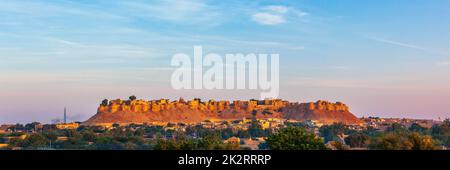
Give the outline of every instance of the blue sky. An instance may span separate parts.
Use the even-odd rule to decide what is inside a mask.
[[[178,52],[192,53],[193,45],[202,45],[206,52],[224,53],[279,53],[281,65],[280,98],[304,102],[320,99],[347,103],[358,117],[371,115],[387,117],[441,118],[450,117],[450,16],[450,2],[446,0],[382,0],[372,1],[350,0],[303,0],[281,1],[234,0],[226,1],[200,0],[166,1],[143,1],[79,0],[75,1],[37,0],[0,0],[0,123],[39,121],[44,122],[60,117],[64,106],[68,107],[72,120],[83,120],[95,113],[97,105],[103,98],[124,98],[133,94],[145,99],[160,98],[197,97],[227,99],[243,99],[256,98],[260,94],[252,91],[176,91],[170,88],[170,76],[173,70],[170,66],[171,56]]]

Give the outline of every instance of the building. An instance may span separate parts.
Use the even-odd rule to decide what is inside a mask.
[[[251,150],[259,150],[259,144],[263,143],[266,141],[262,138],[258,138],[255,140],[254,140],[250,138],[249,139],[245,139],[243,140],[243,144],[241,144],[242,149],[243,148],[247,148]]]
[[[8,125],[4,124],[6,125],[1,125],[0,128],[0,134],[4,134],[9,132],[9,128],[15,125]]]
[[[229,143],[230,144],[240,144],[240,138],[236,137],[232,137],[228,139],[223,142],[227,144]]]
[[[69,138],[65,136],[59,136],[58,138],[57,136],[57,141],[67,141]]]
[[[8,147],[8,144],[0,143],[0,149],[3,149]]]
[[[62,123],[56,124],[56,128],[59,129],[76,129],[80,126],[78,125],[80,124],[76,123],[72,122],[74,123]]]
[[[25,134],[17,136],[11,136],[3,137],[3,141],[4,143],[8,143],[12,140],[18,139],[23,140],[27,138],[27,135]]]

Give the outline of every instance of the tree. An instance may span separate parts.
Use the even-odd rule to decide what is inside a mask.
[[[249,132],[250,131],[244,130],[238,130],[237,135],[239,138],[250,138],[251,136]]]
[[[15,147],[21,147],[23,142],[23,140],[19,138],[14,138],[8,141],[8,149],[13,149]]]
[[[322,137],[324,137],[325,142],[332,141],[338,141],[340,140],[339,135],[343,134],[346,132],[347,128],[343,123],[334,123],[331,125],[327,125],[320,127],[319,131]]]
[[[234,136],[234,134],[232,128],[227,128],[222,130],[221,131],[221,136],[223,139],[227,139],[233,136]]]
[[[291,126],[298,127],[307,128],[308,127],[305,123],[301,122],[285,122],[286,127],[287,126]]]
[[[441,143],[441,144],[447,146],[445,147],[450,147],[450,119],[446,119],[442,124],[438,124],[434,125],[431,129],[431,135]]]
[[[335,150],[349,150],[350,148],[342,142],[340,141],[330,141],[327,145],[330,149]]]
[[[126,150],[133,150],[138,149],[138,145],[135,143],[131,142],[127,142],[123,144],[123,148]]]
[[[396,131],[398,132],[390,132],[376,139],[376,140],[370,147],[371,149],[384,150],[432,150],[437,149],[437,147],[436,142],[430,137],[432,136],[424,135],[420,135],[419,133],[415,132],[402,132]]]
[[[366,134],[370,137],[374,137],[380,135],[380,133],[383,133],[379,131],[380,130],[373,127],[369,127],[371,126],[368,127],[361,132],[365,134]]]
[[[193,150],[198,148],[197,143],[197,142],[191,139],[184,139],[184,141],[183,139],[181,143],[180,141],[179,148],[182,150]]]
[[[57,140],[58,134],[58,133],[52,130],[50,131],[46,131],[41,134],[45,137],[50,141],[52,141],[52,142]]]
[[[26,124],[24,128],[25,128],[26,131],[36,131],[38,126],[42,123],[37,122],[33,122],[31,123]]]
[[[367,134],[361,133],[353,133],[355,134],[351,134],[346,138],[345,139],[345,143],[349,145],[350,147],[355,148],[362,148],[367,147],[367,146],[370,142],[370,138]]]
[[[67,129],[69,130],[64,130],[65,136],[69,137],[70,138],[74,138],[81,139],[82,137],[82,133],[81,135],[78,131],[71,129]]]
[[[408,139],[413,145],[412,149],[415,150],[434,150],[438,149],[438,148],[435,141],[433,140],[431,136],[427,135],[422,135],[416,132],[412,132],[414,133],[409,134]]]
[[[136,129],[134,133],[134,136],[139,136],[140,137],[144,136],[145,132],[146,131],[142,128],[138,128],[140,129]]]
[[[164,139],[158,139],[154,147],[155,150],[178,150],[181,148],[177,145],[179,144],[173,139],[168,140]]]
[[[389,132],[394,132],[405,131],[407,130],[406,127],[401,124],[397,123],[392,123],[394,124],[390,124],[392,125],[385,130]]]
[[[325,150],[326,148],[324,144],[323,139],[319,138],[312,133],[308,132],[304,129],[299,127],[288,127],[283,129],[277,134],[270,135],[266,140],[268,148],[274,150]]]
[[[113,139],[111,136],[100,136],[94,139],[96,140],[94,141],[95,145],[95,149],[106,150],[118,150],[123,148],[115,141]]]
[[[106,99],[102,100],[102,101],[101,105],[104,106],[108,106],[109,101],[107,100],[109,99]]]
[[[82,138],[77,138],[69,137],[68,140],[61,142],[60,146],[63,148],[68,149],[83,149],[87,147],[87,142],[82,140]]]
[[[137,99],[138,98],[134,95],[133,95],[129,97],[129,100],[133,101]]]
[[[24,125],[20,124],[15,124],[17,125],[14,125],[8,128],[8,130],[10,130],[14,132],[17,132],[25,130],[25,129]]]
[[[260,124],[256,119],[252,119],[251,124],[248,130],[252,138],[253,137],[260,137],[265,136],[265,132],[262,128],[262,126]]]
[[[36,149],[40,148],[47,147],[49,142],[48,139],[43,136],[39,134],[32,134],[26,138],[22,143],[22,147],[26,148],[27,149]]]
[[[423,133],[427,131],[428,129],[424,127],[423,127],[420,125],[416,123],[414,123],[407,129],[414,132]]]
[[[202,149],[209,150],[217,149],[221,149],[221,145],[223,144],[222,140],[220,136],[220,134],[216,133],[210,133],[200,139],[199,143],[199,147]]]
[[[257,110],[252,110],[252,114],[251,112],[252,116],[253,117],[251,118],[256,119],[256,116],[258,112]]]
[[[95,140],[96,136],[96,134],[94,132],[90,131],[86,131],[82,132],[82,138],[84,141],[93,142]]]

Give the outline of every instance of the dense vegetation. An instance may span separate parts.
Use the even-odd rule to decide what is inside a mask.
[[[267,140],[267,145],[268,149],[277,150],[322,150],[326,149],[323,140],[312,133],[308,132],[303,128],[299,127],[288,127],[283,129],[278,133],[269,136]]]
[[[224,143],[225,140],[231,137],[247,138],[256,137],[262,137],[272,132],[261,129],[260,126],[251,127],[247,130],[236,130],[228,129],[216,130],[205,128],[199,125],[187,127],[185,131],[178,131],[170,129],[166,129],[162,126],[132,125],[126,126],[115,126],[109,130],[101,127],[89,126],[82,126],[77,129],[69,130],[60,130],[56,129],[48,130],[44,130],[37,133],[31,133],[24,139],[15,139],[9,142],[9,148],[17,147],[21,147],[25,149],[111,149],[115,150],[128,149],[145,149],[168,150],[215,149],[240,149],[239,143]],[[19,136],[24,133],[12,133],[7,136]],[[68,137],[63,140],[57,140],[60,136]]]
[[[361,131],[350,130],[345,125],[339,124],[335,124],[321,127],[319,130],[322,137],[324,137],[325,141],[345,141],[346,144],[353,148],[365,148],[381,150],[427,150],[442,149],[442,146],[446,147],[450,147],[450,120],[448,119],[441,124],[437,124],[430,128],[423,127],[418,124],[413,124],[408,128],[396,123],[391,124],[385,131],[381,131],[371,128],[367,128]]]
[[[309,128],[303,123],[288,123],[286,128],[278,129],[262,129],[257,122],[253,121],[247,130],[238,130],[229,128],[223,129],[213,129],[205,128],[200,125],[194,126],[187,126],[184,131],[169,129],[174,124],[169,124],[165,127],[159,126],[135,125],[121,126],[115,125],[110,129],[93,126],[82,126],[77,129],[69,130],[49,129],[36,131],[28,134],[26,138],[14,138],[8,141],[8,148],[20,147],[24,149],[107,149],[120,150],[124,149],[185,150],[212,150],[217,149],[222,150],[249,149],[242,146],[243,142],[224,142],[233,137],[244,139],[262,137],[267,141],[259,145],[259,149],[286,150],[315,150],[328,149],[330,144],[333,149],[344,149],[355,148],[381,150],[427,150],[442,149],[443,146],[450,147],[450,120],[446,119],[442,124],[435,125],[431,128],[422,127],[418,124],[414,124],[407,128],[399,124],[391,124],[384,132],[371,128],[366,128],[362,130],[354,130],[343,124],[325,125],[318,129],[319,135],[315,134],[313,128]],[[25,132],[18,132],[22,130],[26,131],[35,129],[35,123],[24,125],[18,125],[11,127],[12,133],[0,135],[0,143],[4,143],[4,137],[22,136]]]

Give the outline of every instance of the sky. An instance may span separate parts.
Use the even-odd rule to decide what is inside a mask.
[[[170,65],[171,57],[177,53],[192,54],[194,45],[202,45],[205,53],[275,53],[280,55],[280,98],[292,101],[307,102],[319,100],[338,101],[346,103],[354,114],[360,117],[369,116],[441,119],[450,118],[450,1],[446,0],[365,0],[231,0],[227,1],[213,0],[154,1],[134,0],[126,1],[94,0],[0,0],[0,123],[23,123],[35,121],[48,123],[55,119],[62,119],[63,107],[67,107],[70,121],[84,121],[94,114],[102,99],[128,98],[131,94],[147,100],[163,98],[176,99],[182,96],[188,99],[196,97],[229,100],[258,98],[259,92],[252,90],[174,90],[170,85],[170,77],[174,70]]]

